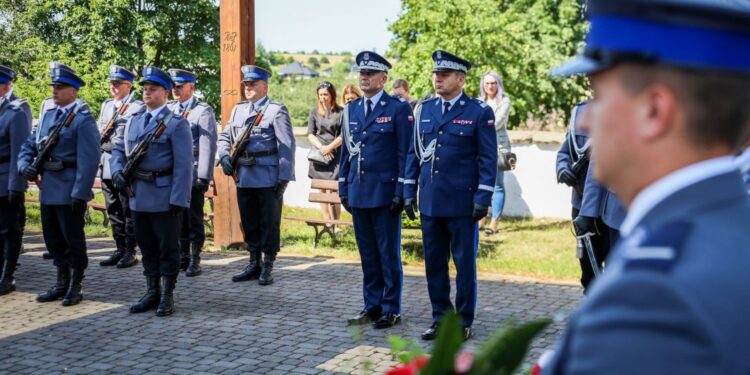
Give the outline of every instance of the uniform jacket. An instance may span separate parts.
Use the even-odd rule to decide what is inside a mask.
[[[266,97],[256,104],[254,108],[262,108],[267,105],[262,119],[258,127],[254,128],[245,151],[250,153],[266,151],[274,149],[279,150],[275,154],[256,157],[256,164],[251,166],[243,165],[238,166],[239,181],[236,185],[241,188],[263,188],[272,187],[282,181],[288,182],[295,180],[294,171],[295,141],[287,108],[281,103],[273,101]],[[245,130],[255,119],[255,109],[250,113],[251,103],[247,101],[241,101],[235,106],[231,116],[219,138],[218,145],[218,160],[231,155],[232,146]]]
[[[679,190],[657,204],[643,218],[629,236],[623,237],[609,259],[606,272],[593,284],[589,294],[569,320],[567,332],[561,341],[551,365],[545,370],[547,374],[750,374],[750,325],[746,322],[750,313],[750,274],[746,271],[750,260],[750,232],[746,229],[750,219],[750,199],[743,189],[739,172],[733,171],[709,178]]]
[[[206,180],[212,180],[216,154],[217,150],[217,126],[213,110],[207,103],[199,101],[194,96],[188,103],[189,107],[183,112],[180,106],[180,102],[175,100],[168,103],[168,107],[176,114],[181,115],[189,121],[192,138],[194,163],[193,177]]]
[[[614,192],[607,190],[602,201],[601,217],[605,224],[610,228],[619,230],[620,227],[626,215],[626,209],[617,197]]]
[[[69,127],[61,131],[59,141],[51,153],[51,157],[56,160],[76,163],[75,167],[62,169],[58,171],[46,170],[42,167],[40,171],[42,187],[40,191],[40,203],[50,205],[63,205],[71,203],[72,198],[88,201],[93,198],[92,188],[98,168],[100,156],[99,140],[100,136],[95,120],[84,101],[78,100],[79,111]],[[29,136],[23,146],[18,158],[18,170],[22,171],[32,162],[40,150],[40,142],[45,139],[56,124],[55,120],[57,108],[52,108],[46,112],[35,129]]]
[[[372,208],[390,205],[394,197],[402,197],[406,160],[412,135],[413,116],[410,105],[403,99],[393,97],[384,92],[377,103],[373,103],[372,112],[365,119],[364,110],[364,96],[352,102],[346,107],[348,123],[342,126],[348,126],[349,141],[360,151],[355,156],[345,142],[342,152],[339,171],[339,196],[348,197],[348,203],[351,207],[362,208]]]
[[[102,179],[111,179],[110,165],[111,151],[104,150],[109,147],[114,148],[113,139],[117,137],[121,137],[124,131],[125,125],[130,118],[141,111],[145,110],[144,104],[139,100],[132,100],[128,106],[125,113],[117,119],[110,140],[110,145],[105,145],[101,155],[100,168],[100,173],[99,177]],[[114,104],[114,100],[110,98],[103,102],[100,111],[98,126],[100,133],[102,133],[106,125],[119,109]]]
[[[468,216],[472,215],[474,203],[489,207],[494,189],[497,169],[497,142],[494,124],[494,115],[491,108],[482,102],[462,94],[460,98],[443,117],[440,98],[436,98],[424,102],[417,117],[418,134],[422,139],[425,146],[436,139],[434,159],[421,165],[416,153],[415,142],[411,143],[406,169],[404,198],[415,198],[417,193],[417,186],[414,182],[419,183],[419,208],[422,214],[430,216],[447,217]]]
[[[571,130],[569,130],[557,154],[556,171],[558,177],[562,169],[568,169],[572,171],[572,166],[579,158],[574,146],[571,142]],[[581,174],[578,178],[577,189],[572,187],[571,202],[573,207],[580,210],[582,207],[583,194],[588,190],[586,183],[594,181],[588,178],[588,174]],[[588,139],[588,134],[576,129],[577,120],[573,119],[572,123],[575,142],[578,148],[583,148]]]
[[[131,210],[141,212],[165,212],[169,210],[171,205],[188,208],[192,181],[193,160],[192,153],[192,138],[187,120],[179,116],[173,116],[162,135],[153,141],[137,169],[145,171],[173,170],[171,175],[157,177],[152,181],[133,179],[129,180],[135,196],[129,199]],[[143,139],[158,128],[158,124],[172,111],[165,107],[155,114],[149,123],[145,123],[147,111],[142,111],[131,118],[126,124],[122,137],[117,137],[110,161],[112,174],[122,171],[128,159],[126,159]]]
[[[9,190],[20,192],[25,192],[28,186],[27,181],[19,174],[17,166],[18,156],[22,146],[28,138],[31,131],[31,125],[30,110],[28,104],[23,100],[11,95],[8,99],[4,109],[0,110],[0,197],[5,197],[9,195]]]

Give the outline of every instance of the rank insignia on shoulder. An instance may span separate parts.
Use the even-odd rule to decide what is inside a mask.
[[[650,233],[646,232],[638,245],[626,247],[623,255],[627,269],[638,268],[654,269],[664,271],[668,271],[672,267],[679,257],[680,251],[692,228],[692,224],[686,221],[677,221],[665,225]]]
[[[386,102],[384,101],[380,101],[380,105],[383,106],[387,105],[386,104]]]

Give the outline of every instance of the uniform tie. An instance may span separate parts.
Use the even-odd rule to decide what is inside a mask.
[[[149,124],[152,118],[152,114],[151,113],[147,113],[145,117],[144,128]]]
[[[450,107],[450,102],[444,102],[443,106],[444,104],[443,115],[444,115],[449,111]]]
[[[367,99],[366,102],[366,110],[365,117],[368,117],[372,112],[372,106],[373,104],[371,99]]]

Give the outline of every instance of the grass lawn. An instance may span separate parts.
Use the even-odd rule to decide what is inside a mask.
[[[548,280],[576,281],[581,273],[575,256],[575,243],[568,221],[548,219],[502,219],[499,228],[499,234],[488,236],[480,233],[480,245],[478,257],[478,268],[480,272],[525,276]],[[339,243],[334,247],[329,236],[325,235],[316,249],[312,247],[314,234],[314,230],[303,222],[282,220],[281,239],[283,247],[282,252],[312,256],[331,256],[339,258],[359,260],[352,227],[343,227]],[[402,230],[402,260],[405,265],[423,267],[421,232],[418,228],[404,226]],[[98,237],[111,235],[110,229],[101,225],[103,217],[100,212],[89,209],[90,218],[87,222],[85,229],[87,236]],[[38,204],[27,203],[27,231],[41,231]],[[284,207],[283,216],[322,217],[321,213],[315,209]],[[95,194],[95,201],[103,203],[103,195]],[[351,216],[344,211],[342,220],[351,221]],[[27,196],[36,196],[36,192],[30,192]],[[211,233],[213,228],[207,227],[207,232]]]

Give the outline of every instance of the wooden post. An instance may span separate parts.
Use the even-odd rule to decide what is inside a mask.
[[[222,128],[226,125],[233,107],[242,98],[241,75],[241,66],[254,63],[255,48],[254,21],[254,0],[220,0],[221,93],[221,110]],[[232,178],[224,175],[220,168],[216,168],[214,175],[216,187],[216,196],[214,200],[214,248],[244,246],[244,241],[240,223],[235,184]]]

